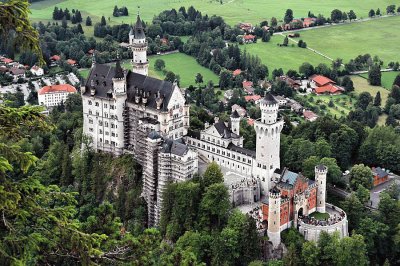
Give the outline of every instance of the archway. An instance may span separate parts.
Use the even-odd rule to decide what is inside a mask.
[[[303,207],[301,207],[298,211],[298,217],[302,217],[303,215]]]

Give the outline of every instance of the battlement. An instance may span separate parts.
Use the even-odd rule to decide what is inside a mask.
[[[274,188],[270,190],[269,193],[269,198],[276,199],[280,198],[281,197],[281,193],[279,189],[275,188]]]
[[[328,168],[326,166],[322,165],[318,165],[316,166],[315,167],[315,173],[318,174],[316,173],[323,174],[327,174],[328,170]]]

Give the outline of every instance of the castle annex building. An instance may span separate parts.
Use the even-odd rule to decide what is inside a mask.
[[[185,180],[192,177],[197,171],[197,154],[183,143],[182,138],[186,134],[189,127],[189,106],[185,101],[185,97],[177,84],[148,77],[147,44],[139,15],[135,24],[129,34],[130,46],[133,53],[132,70],[127,71],[122,68],[118,59],[115,66],[97,64],[94,57],[92,67],[85,85],[81,89],[83,105],[84,123],[84,134],[90,137],[93,149],[120,155],[126,153],[133,154],[144,170],[144,184],[143,195],[148,204],[149,214],[149,225],[154,225],[158,222],[160,206],[156,205],[162,203],[161,194],[167,182]]]

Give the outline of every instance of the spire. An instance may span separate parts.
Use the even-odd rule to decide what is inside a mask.
[[[119,53],[117,50],[117,59],[116,63],[115,74],[114,78],[120,79],[124,78],[124,73],[122,68],[120,64]]]
[[[134,33],[135,39],[145,39],[144,29],[143,26],[142,21],[140,17],[140,14],[139,9],[138,9],[137,20],[134,26]],[[140,8],[139,6],[137,7]]]
[[[233,113],[232,111],[231,118],[240,118],[240,116],[237,111],[236,108]]]

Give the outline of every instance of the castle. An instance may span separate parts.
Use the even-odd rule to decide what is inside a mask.
[[[347,219],[342,216],[342,227],[335,227],[336,215],[320,224],[307,216],[315,211],[326,213],[325,192],[327,168],[323,166],[317,166],[315,182],[286,169],[280,170],[280,134],[284,124],[283,119],[278,117],[278,102],[269,92],[260,102],[261,118],[255,121],[256,139],[256,152],[243,148],[243,138],[240,134],[240,116],[236,111],[232,113],[229,122],[219,121],[216,117],[214,125],[206,124],[202,132],[188,134],[189,124],[189,106],[182,91],[177,84],[148,77],[147,42],[139,14],[136,22],[129,34],[129,44],[133,53],[132,70],[127,71],[122,68],[118,58],[115,67],[97,64],[94,57],[91,70],[85,84],[81,88],[84,122],[83,133],[91,139],[91,146],[94,150],[108,152],[118,155],[131,153],[143,167],[143,195],[148,207],[148,226],[155,226],[159,223],[163,201],[163,195],[168,183],[189,180],[197,173],[199,159],[209,162],[214,160],[225,172],[225,181],[230,193],[232,204],[236,206],[244,204],[261,204],[258,213],[262,224],[266,223],[267,233],[274,246],[280,245],[280,231],[292,226],[297,226],[306,239],[317,239],[320,231],[341,231],[342,236],[347,235]],[[324,227],[326,222],[333,226]]]

